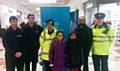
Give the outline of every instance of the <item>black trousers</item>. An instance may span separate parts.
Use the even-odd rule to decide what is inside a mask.
[[[85,56],[84,57],[84,64],[83,71],[89,71],[88,60],[88,55],[87,55]]]
[[[94,66],[94,71],[109,71],[108,66],[108,55],[104,56],[98,55],[92,55],[93,62]]]
[[[38,58],[35,54],[35,56],[29,56],[27,57],[26,55],[25,62],[25,71],[30,71],[31,70],[30,67],[30,66],[32,62],[32,66],[31,67],[32,67],[32,71],[36,71],[37,67]]]
[[[15,68],[17,68],[17,71],[25,71],[23,70],[24,66],[24,59],[22,58],[15,58],[15,57],[10,55],[6,55],[5,57],[6,63],[6,71],[15,71]]]
[[[38,51],[34,51],[32,52],[31,50],[31,53],[29,49],[27,53],[26,51],[25,58],[25,71],[31,71],[29,70],[36,71],[37,67],[38,57]],[[32,69],[30,69],[31,62],[32,64],[31,68],[32,66]]]
[[[89,53],[91,48],[89,47],[85,49],[83,49],[83,57],[84,61],[83,59],[84,68],[83,66],[83,71],[89,71],[88,61]]]
[[[26,61],[25,64],[25,71],[30,71],[30,63],[32,63],[32,71],[36,71],[37,66],[37,62],[31,61]]]

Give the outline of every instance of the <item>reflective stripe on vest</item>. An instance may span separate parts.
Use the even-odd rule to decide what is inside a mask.
[[[110,42],[110,40],[92,40],[95,42],[99,42],[97,43],[101,42],[99,43],[104,42]]]
[[[95,40],[95,38],[103,39],[107,38],[110,39],[109,36],[92,36],[94,37],[93,41],[96,42],[100,43],[99,42],[101,43],[102,42],[110,42],[110,40]]]
[[[99,38],[110,38],[107,36],[94,36],[92,37]]]
[[[114,36],[109,36],[109,38],[114,38]]]
[[[41,35],[42,39],[44,39],[45,41],[49,41],[53,39],[47,39],[42,36]]]
[[[46,52],[42,52],[42,54],[48,55],[50,54]]]

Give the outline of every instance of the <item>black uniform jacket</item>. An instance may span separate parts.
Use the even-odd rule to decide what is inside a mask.
[[[15,30],[14,30],[10,27],[6,30],[5,30],[2,36],[3,45],[5,49],[5,55],[11,56],[11,57],[15,55],[16,52],[22,52],[23,54],[23,56],[26,48],[26,37],[23,30],[19,28],[18,28]]]
[[[27,36],[27,46],[25,56],[26,58],[32,60],[36,60],[37,62],[38,58],[38,51],[40,46],[39,41],[39,37],[41,33],[43,30],[43,28],[36,24],[33,25],[33,27],[30,27],[27,23],[24,28],[23,26],[23,28]]]

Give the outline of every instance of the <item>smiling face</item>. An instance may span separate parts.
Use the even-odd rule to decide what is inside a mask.
[[[72,33],[70,37],[70,39],[74,40],[74,39],[78,38],[77,37],[75,33]]]
[[[17,28],[18,24],[18,20],[14,19],[16,20],[11,20],[10,23],[12,28]]]
[[[104,19],[97,19],[95,24],[98,26],[102,26],[103,24]]]
[[[54,29],[54,21],[52,19],[48,19],[47,21],[46,19],[46,27],[48,30],[48,32],[52,32]]]
[[[33,24],[35,21],[35,17],[34,16],[30,16],[26,19],[28,19],[28,23]]]
[[[51,32],[53,29],[53,25],[51,23],[47,23],[47,27],[49,32]]]
[[[59,40],[57,41],[62,41],[63,37],[63,33],[62,32],[58,32],[56,36],[56,38]]]

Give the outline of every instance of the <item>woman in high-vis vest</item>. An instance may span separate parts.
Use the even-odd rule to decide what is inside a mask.
[[[111,45],[112,41],[114,37],[114,33],[110,24],[108,24],[104,23],[104,19],[105,15],[104,13],[97,13],[96,15],[95,13],[96,22],[93,26],[92,28],[93,38],[92,52],[92,56],[94,67],[94,71],[109,71],[108,64],[109,49],[109,48]]]
[[[43,62],[42,61],[43,64],[42,71],[50,71],[49,62],[49,54],[51,42],[53,38],[55,38],[57,30],[53,27],[54,25],[54,21],[50,19],[46,21],[47,26],[45,30],[41,33],[40,40],[39,39],[41,50],[41,58]]]

